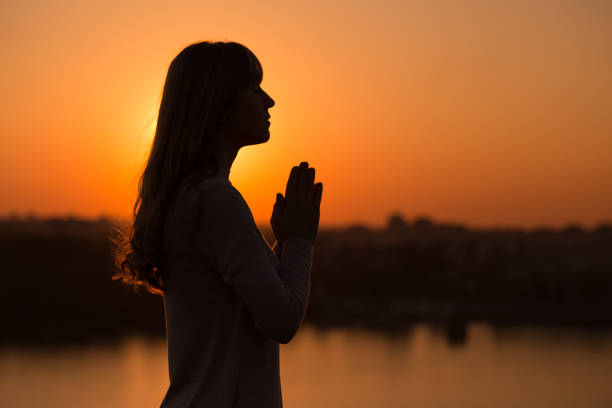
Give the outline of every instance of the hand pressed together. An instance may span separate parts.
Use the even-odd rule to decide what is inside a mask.
[[[317,234],[320,215],[320,206],[323,186],[321,182],[315,183],[315,169],[308,166],[308,162],[301,162],[299,166],[295,166],[291,169],[286,188],[285,196],[278,192],[270,222],[277,241],[281,244],[291,237],[296,237],[309,240],[313,245]]]

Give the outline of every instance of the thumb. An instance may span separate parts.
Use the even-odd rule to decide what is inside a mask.
[[[273,206],[273,217],[277,214],[280,204],[279,196],[277,193],[276,199]]]
[[[276,200],[273,207],[273,214],[277,214],[283,207],[284,209],[284,198],[281,193],[277,193],[276,196]]]
[[[277,194],[277,200],[278,206],[280,211],[283,211],[285,207],[286,203],[286,199],[285,198],[281,193]]]

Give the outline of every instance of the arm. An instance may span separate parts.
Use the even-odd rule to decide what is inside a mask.
[[[311,242],[303,238],[290,237],[283,245],[279,271],[275,268],[268,256],[249,207],[235,187],[222,183],[216,183],[202,192],[197,210],[201,212],[201,223],[198,227],[195,239],[197,251],[211,261],[216,271],[225,282],[232,287],[244,303],[252,316],[257,327],[272,339],[284,344],[290,341],[302,323],[306,311],[310,289],[310,272],[313,246]]]

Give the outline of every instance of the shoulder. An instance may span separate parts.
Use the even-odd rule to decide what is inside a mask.
[[[205,202],[221,202],[229,204],[244,201],[240,192],[228,181],[217,177],[209,177],[209,178],[197,180],[194,186],[196,191],[195,192],[199,199]]]
[[[194,199],[198,210],[203,211],[214,217],[218,216],[222,218],[228,217],[237,218],[252,218],[252,213],[246,201],[240,192],[229,182],[221,178],[213,177],[199,180],[198,180],[194,187],[196,197]]]
[[[187,223],[190,218],[200,213],[205,209],[207,213],[224,212],[230,211],[232,212],[249,210],[245,200],[241,194],[229,181],[219,177],[192,177],[183,180],[180,185],[173,200],[172,212],[177,213],[178,218],[185,218]]]
[[[223,236],[244,235],[243,233],[255,225],[253,215],[248,205],[241,194],[232,184],[221,178],[214,177],[202,179],[193,179],[183,183],[168,214],[168,219],[182,231],[190,235],[205,231],[203,236],[214,236],[218,239]]]
[[[177,190],[177,198],[180,198],[184,202],[192,204],[199,202],[204,198],[217,197],[230,197],[233,195],[240,194],[229,181],[219,177],[204,177],[196,175],[193,175],[183,180]]]

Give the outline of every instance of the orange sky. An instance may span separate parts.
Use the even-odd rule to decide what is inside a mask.
[[[249,46],[265,67],[263,86],[277,102],[272,112],[270,142],[241,149],[229,178],[249,203],[258,224],[269,221],[275,192],[283,190],[291,166],[304,159],[317,169],[317,178],[324,183],[321,225],[357,223],[383,225],[392,211],[400,211],[409,219],[425,213],[435,220],[466,223],[475,226],[562,226],[573,222],[591,226],[612,218],[612,4],[602,1],[466,1],[408,2],[404,1],[266,2],[131,2],[109,0],[80,2],[55,1],[3,2],[0,6],[0,48],[2,52],[0,114],[0,213],[91,216],[129,216],[135,198],[136,184],[151,141],[154,118],[168,64],[183,47],[198,40],[234,40]]]

